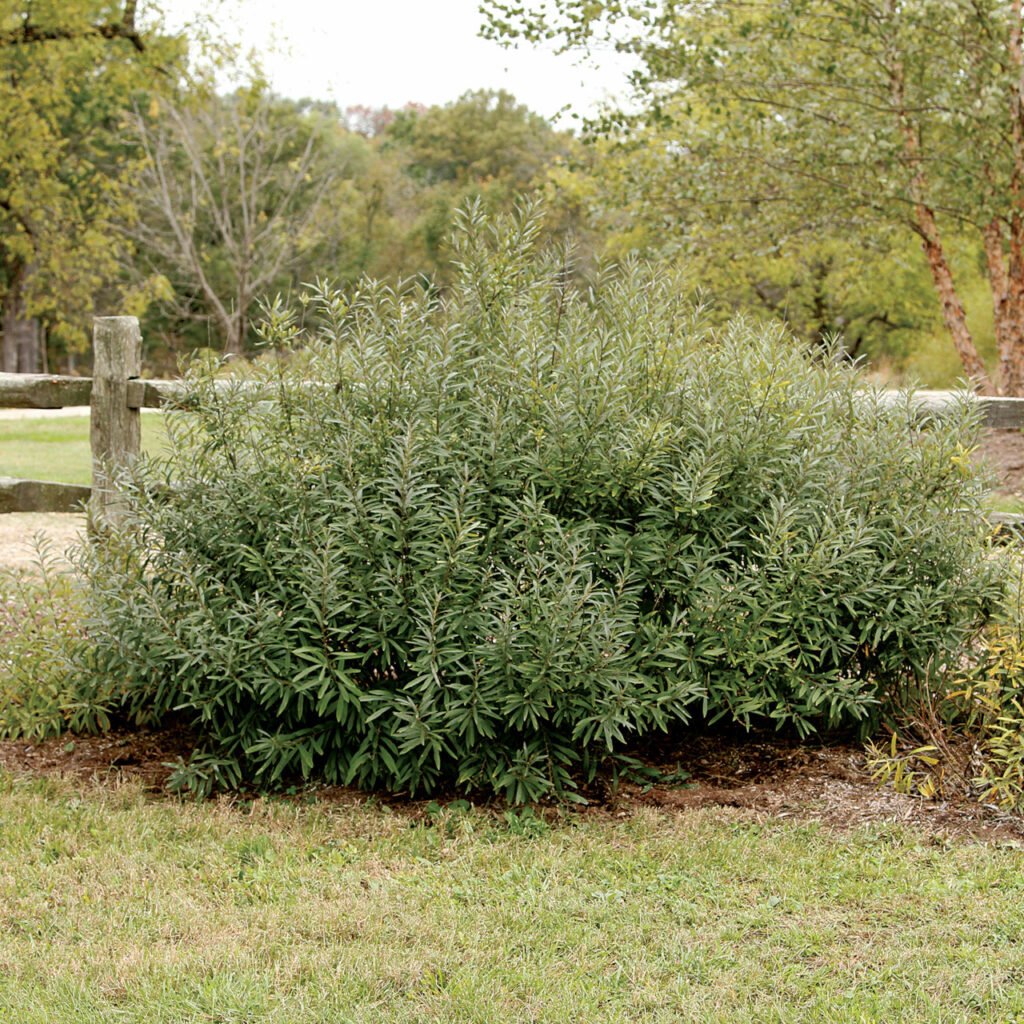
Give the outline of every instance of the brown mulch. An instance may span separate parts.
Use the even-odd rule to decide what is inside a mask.
[[[152,792],[164,791],[174,763],[179,757],[187,759],[195,744],[186,730],[176,727],[162,730],[137,729],[116,729],[97,735],[66,735],[39,742],[20,740],[0,740],[0,768],[19,775],[62,777],[82,781],[116,782],[136,781]]]
[[[891,787],[880,787],[865,768],[865,749],[855,744],[816,746],[774,738],[696,736],[687,740],[685,749],[665,763],[658,757],[661,770],[671,770],[676,763],[691,773],[688,786],[625,786],[627,801],[676,810],[710,807],[735,807],[761,817],[819,821],[841,830],[872,824],[887,823],[907,826],[939,838],[971,837],[993,842],[1024,843],[1024,818],[966,799],[931,800],[895,792]]]
[[[1024,846],[1024,818],[1001,814],[997,809],[966,801],[931,801],[876,786],[865,769],[863,749],[854,745],[813,746],[779,738],[697,735],[681,738],[675,746],[658,751],[653,762],[665,773],[682,767],[690,776],[686,783],[652,786],[638,782],[623,782],[618,789],[598,786],[586,813],[624,816],[643,805],[674,813],[710,808],[732,808],[753,819],[819,821],[840,831],[883,822],[906,826],[941,841],[962,838]],[[121,729],[97,736],[62,737],[34,744],[23,741],[0,741],[0,768],[19,775],[60,777],[95,784],[139,783],[155,796],[164,792],[173,762],[190,754],[191,740],[186,730],[177,728],[158,731]],[[366,794],[342,786],[304,789],[300,797],[331,803],[364,802]],[[390,797],[389,804],[413,817],[423,817],[426,802]]]

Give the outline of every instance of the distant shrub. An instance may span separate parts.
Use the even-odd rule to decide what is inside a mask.
[[[600,277],[588,292],[573,288],[561,259],[535,253],[536,218],[491,227],[471,210],[454,241],[459,277],[449,293],[366,284],[350,299],[319,288],[293,313],[275,305],[262,330],[277,356],[254,370],[265,401],[254,402],[241,387],[219,392],[209,365],[189,375],[196,411],[169,416],[171,456],[142,464],[131,494],[135,526],[90,557],[89,653],[82,671],[99,686],[116,679],[122,711],[156,720],[174,708],[190,716],[207,752],[180,776],[197,787],[302,772],[334,781],[423,793],[451,784],[500,792],[516,802],[572,791],[574,778],[626,743],[692,717],[811,730],[867,722],[885,697],[977,629],[1000,592],[1000,574],[982,539],[981,485],[968,463],[977,425],[965,403],[939,425],[915,414],[911,398],[887,403],[848,367],[810,359],[779,333],[740,321],[712,335],[676,278],[633,264]]]

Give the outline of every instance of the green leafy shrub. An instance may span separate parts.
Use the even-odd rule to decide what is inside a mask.
[[[71,729],[77,731],[95,731],[110,726],[105,708],[115,700],[109,685],[84,676],[77,670],[80,644],[85,642],[81,626],[84,603],[82,588],[49,544],[37,542],[38,560],[30,570],[0,570],[0,738],[44,739]]]
[[[741,321],[711,335],[679,280],[635,265],[606,274],[584,293],[572,287],[564,260],[535,252],[536,218],[493,227],[471,210],[454,241],[459,277],[449,293],[367,284],[350,299],[320,287],[293,313],[275,305],[263,333],[278,358],[262,360],[251,382],[218,389],[209,366],[189,375],[194,411],[169,416],[170,458],[142,463],[131,494],[134,524],[87,561],[93,601],[84,674],[104,686],[116,679],[123,710],[156,720],[173,708],[190,715],[207,746],[188,782],[247,778],[268,782],[294,772],[418,793],[454,784],[498,791],[517,802],[572,791],[574,778],[624,744],[692,717],[813,729],[868,722],[886,696],[976,630],[1000,592],[1000,573],[982,538],[981,486],[966,460],[977,428],[966,404],[937,424],[865,387],[849,367],[811,361],[785,337]]]

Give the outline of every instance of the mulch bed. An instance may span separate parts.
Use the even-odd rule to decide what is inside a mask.
[[[38,742],[19,740],[0,741],[0,767],[18,775],[55,776],[84,781],[110,782],[135,781],[154,793],[164,791],[177,758],[188,758],[195,743],[185,728],[175,727],[161,730],[137,729],[115,729],[99,735],[67,735]]]
[[[678,810],[719,806],[737,808],[761,817],[819,821],[841,830],[880,823],[905,825],[938,838],[970,837],[992,842],[1007,842],[1024,845],[1024,817],[1011,815],[967,799],[929,800],[877,785],[866,769],[864,747],[852,744],[815,746],[779,739],[697,736],[688,741],[685,748],[662,767],[670,769],[677,762],[690,772],[689,787],[626,787],[627,798],[636,803]]]
[[[883,822],[908,826],[938,840],[965,838],[1024,846],[1024,819],[969,801],[931,801],[878,787],[865,769],[863,748],[849,744],[815,746],[775,737],[765,738],[696,734],[682,737],[654,752],[649,762],[667,773],[682,767],[690,776],[686,783],[668,786],[623,781],[616,790],[604,783],[591,791],[592,803],[580,813],[625,816],[640,806],[655,807],[671,813],[710,808],[731,808],[752,819],[819,821],[840,831]],[[187,730],[177,727],[164,730],[117,729],[103,735],[54,738],[40,743],[0,741],[0,767],[18,775],[62,777],[93,786],[138,782],[157,799],[163,798],[174,761],[189,755],[193,744]],[[369,795],[347,787],[292,787],[293,798],[328,803],[352,803],[365,801]],[[414,818],[425,816],[428,801],[386,797],[389,806]]]

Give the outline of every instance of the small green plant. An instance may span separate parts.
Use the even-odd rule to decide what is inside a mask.
[[[511,809],[505,812],[503,816],[508,832],[513,835],[528,839],[537,839],[550,832],[550,826],[546,820],[535,812],[531,806],[518,809]]]
[[[262,332],[271,357],[254,365],[252,381],[224,384],[210,365],[197,365],[188,375],[192,412],[167,417],[170,457],[142,461],[129,488],[131,525],[82,562],[89,584],[88,638],[77,670],[100,691],[115,681],[124,713],[154,722],[173,711],[187,716],[203,744],[192,767],[179,769],[175,780],[197,789],[304,776],[420,794],[451,787],[500,793],[516,805],[550,796],[573,800],[579,782],[640,737],[694,719],[795,728],[869,727],[882,703],[975,632],[1001,597],[1002,571],[981,530],[984,489],[966,457],[978,428],[966,401],[940,422],[921,416],[909,395],[893,403],[837,361],[810,358],[779,332],[740,321],[713,333],[678,278],[636,264],[603,273],[587,291],[572,286],[564,254],[537,252],[539,221],[529,214],[496,225],[471,208],[453,242],[459,277],[448,291],[367,283],[351,297],[318,287],[297,312],[273,304]]]
[[[898,793],[917,795],[930,799],[946,795],[944,764],[939,747],[929,744],[904,749],[900,748],[900,734],[893,730],[888,748],[882,748],[872,741],[868,743],[866,765],[872,777],[878,784],[891,786]]]
[[[108,709],[113,699],[113,687],[91,678],[86,682],[77,670],[79,646],[85,642],[82,621],[85,602],[81,585],[44,538],[36,538],[37,560],[29,570],[0,569],[0,738],[16,737],[39,740],[70,730],[95,731],[109,727]]]
[[[958,675],[949,699],[956,702],[964,721],[964,727],[974,739],[978,769],[974,782],[982,801],[997,804],[1006,809],[1024,809],[1024,640],[1019,627],[1003,624],[994,626],[985,632],[969,666]]]

